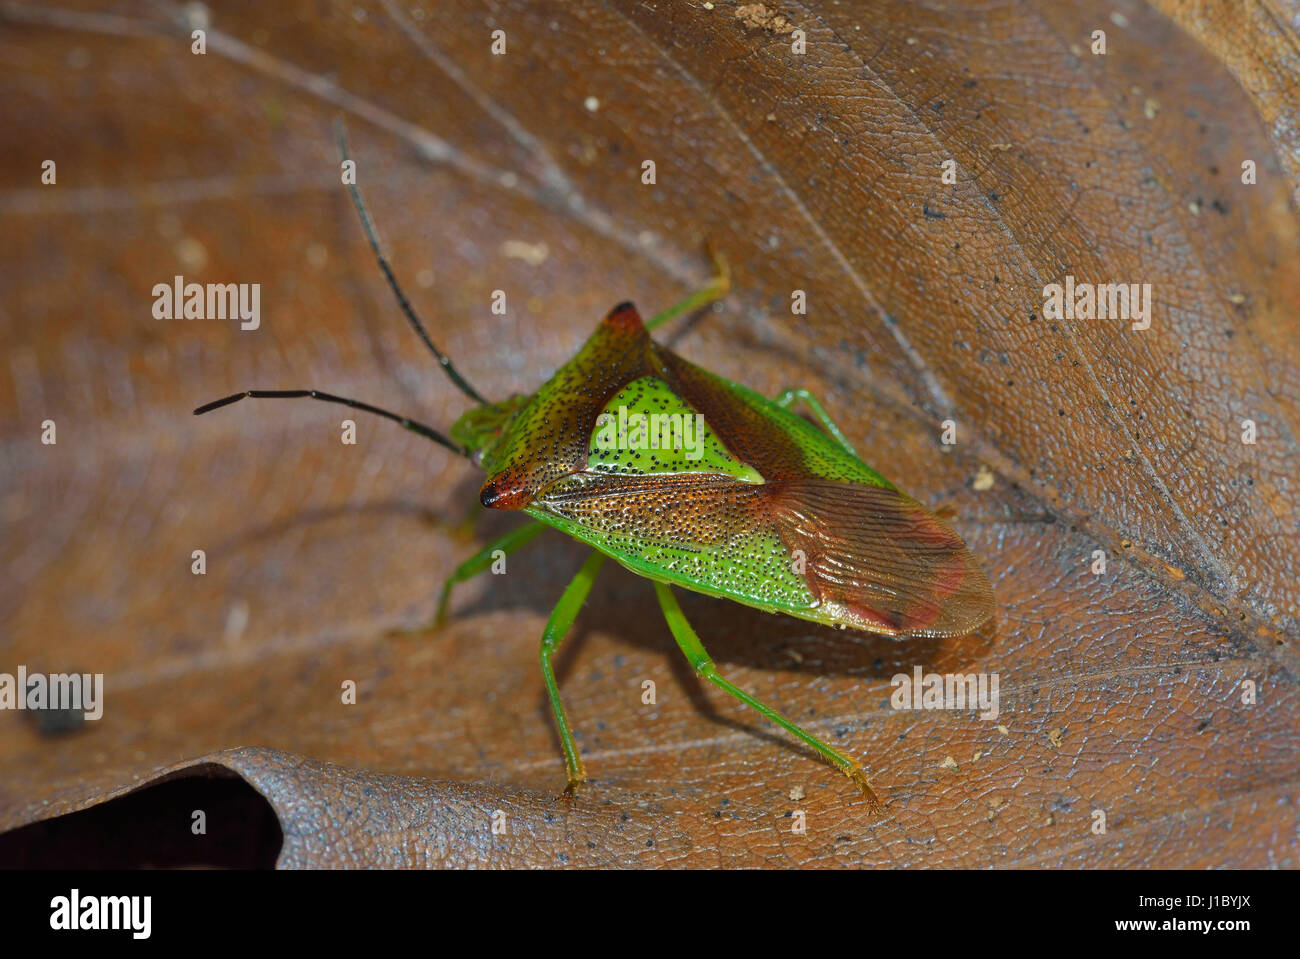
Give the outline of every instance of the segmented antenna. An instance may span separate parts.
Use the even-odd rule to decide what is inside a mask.
[[[347,187],[376,260],[410,325],[432,353],[455,386],[480,405],[489,405],[487,401],[468,383],[455,367],[450,358],[435,345],[401,289],[389,264],[380,247],[377,235],[359,190],[355,183],[346,183]],[[341,116],[335,120],[335,132],[343,162],[350,160],[343,120]]]
[[[427,438],[466,458],[470,457],[470,451],[434,429],[411,419],[363,402],[315,390],[251,390],[238,393],[204,404],[193,411],[195,415],[200,415],[248,398],[308,398],[340,404],[381,416],[399,423],[402,427]]]

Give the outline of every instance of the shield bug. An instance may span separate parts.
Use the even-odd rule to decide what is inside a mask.
[[[697,673],[789,732],[853,780],[874,806],[879,805],[861,766],[721,676],[672,594],[675,587],[822,624],[903,638],[956,636],[973,632],[993,617],[994,602],[989,582],[972,554],[951,528],[864,463],[819,401],[805,390],[792,389],[770,399],[690,363],[651,338],[652,329],[725,296],[730,284],[725,262],[715,257],[717,276],[709,285],[645,322],[630,302],[614,307],[577,353],[534,393],[488,403],[434,343],[403,293],[384,255],[357,186],[348,187],[372,251],[408,322],[456,386],[476,405],[457,420],[448,434],[370,404],[315,390],[251,390],[216,400],[193,411],[199,415],[247,398],[314,398],[384,416],[472,461],[487,472],[480,496],[483,507],[521,512],[530,519],[458,566],[443,586],[436,619],[441,623],[452,587],[489,568],[495,556],[520,548],[549,526],[592,547],[592,552],[564,591],[543,632],[539,658],[567,766],[569,794],[586,778],[551,664],[607,557],[651,581],[671,633]],[[796,401],[804,404],[820,427],[791,411]]]

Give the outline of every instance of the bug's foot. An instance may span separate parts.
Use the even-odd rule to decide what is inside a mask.
[[[579,788],[586,780],[583,776],[582,778],[570,779],[563,792],[557,797],[557,801],[572,802],[576,795]]]
[[[845,770],[845,774],[854,782],[867,800],[874,814],[883,814],[884,810],[883,805],[872,788],[864,771],[855,764],[852,768]]]
[[[434,618],[428,629],[432,631],[441,629],[446,620],[450,596],[450,589],[444,586],[443,590],[441,594]]]
[[[388,631],[386,635],[393,637],[426,636],[442,632],[447,620],[447,601],[444,595],[433,618],[419,625],[405,628],[395,628]]]
[[[726,295],[731,290],[731,276],[729,263],[724,254],[715,246],[710,238],[705,237],[705,248],[714,266],[715,276],[711,284],[716,289],[718,298]]]
[[[937,506],[933,512],[936,517],[951,522],[957,519],[960,514],[956,505],[952,503],[944,503]]]
[[[390,637],[402,637],[427,636],[441,632],[443,624],[435,620],[419,625],[405,628],[399,627],[388,630],[386,635]]]

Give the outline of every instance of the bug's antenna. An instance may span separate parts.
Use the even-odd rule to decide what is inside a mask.
[[[234,403],[246,398],[308,398],[345,405],[381,416],[399,423],[402,427],[433,441],[466,458],[470,458],[470,451],[430,427],[405,417],[363,402],[315,390],[251,390],[234,394],[198,407],[193,411],[194,415],[200,415]]]
[[[487,401],[468,383],[455,367],[450,358],[435,345],[401,289],[389,264],[380,247],[375,229],[359,190],[354,182],[347,182],[347,187],[376,260],[410,325],[435,357],[453,383],[460,390],[480,405],[489,405]],[[343,118],[339,115],[335,122],[335,131],[342,159],[345,163],[350,160]]]

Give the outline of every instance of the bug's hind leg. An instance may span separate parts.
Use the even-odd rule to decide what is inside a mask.
[[[443,624],[452,589],[456,584],[467,581],[490,567],[496,560],[498,550],[503,556],[520,548],[530,542],[545,528],[545,524],[535,520],[510,531],[487,545],[477,553],[459,565],[443,584],[435,617],[432,626],[435,628]]]
[[[651,330],[682,314],[687,313],[721,299],[730,289],[730,270],[726,259],[710,245],[709,252],[715,266],[715,276],[708,284],[662,312],[645,322],[646,329]]]
[[[863,770],[858,764],[719,675],[714,664],[695,632],[686,619],[669,587],[657,581],[654,585],[663,612],[675,640],[699,675],[743,702],[811,747],[853,781],[865,795],[874,810],[880,811],[881,806]]]
[[[855,457],[858,455],[843,433],[817,398],[808,389],[796,388],[786,390],[773,399],[776,405],[787,409],[797,401],[802,400],[825,430],[842,448]]]
[[[565,794],[571,796],[586,778],[584,769],[563,706],[553,668],[552,657],[572,625],[588,595],[605,558],[603,553],[593,552],[567,587],[553,611],[543,633],[540,651],[540,660],[547,691],[553,710],[565,760],[568,779]]]

